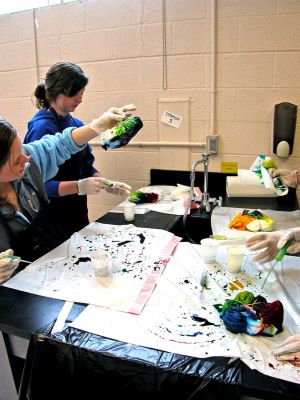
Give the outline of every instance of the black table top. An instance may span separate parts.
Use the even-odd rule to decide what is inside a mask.
[[[18,336],[26,339],[30,338],[31,334],[37,331],[42,327],[51,323],[56,319],[64,303],[64,301],[36,295],[1,286],[0,289],[0,330],[4,332]],[[82,310],[85,306],[77,304],[73,308],[69,318],[75,318]]]
[[[106,214],[102,217],[97,220],[97,222],[105,223],[115,225],[124,225],[133,224],[138,227],[142,227],[160,229],[171,231],[174,226],[182,217],[170,214],[159,213],[161,212],[148,211],[147,213],[143,214],[136,214],[134,221],[129,222],[125,221],[122,213],[116,213],[110,212]]]

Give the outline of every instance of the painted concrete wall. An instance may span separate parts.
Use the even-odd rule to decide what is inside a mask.
[[[210,131],[211,31],[211,0],[166,0],[166,57],[163,56],[162,0],[87,0],[64,5],[41,8],[34,11],[37,23],[35,43],[33,10],[0,17],[0,114],[12,123],[22,136],[26,131],[26,123],[36,111],[32,95],[38,78],[43,78],[49,66],[59,60],[69,60],[79,64],[90,78],[83,102],[76,111],[76,117],[88,122],[113,105],[119,106],[133,102],[138,106],[136,114],[142,118],[144,126],[134,141],[185,141],[202,142]],[[216,113],[216,132],[219,136],[219,153],[210,160],[209,171],[219,171],[221,161],[237,161],[240,168],[249,168],[258,154],[272,155],[274,105],[281,102],[290,102],[300,106],[300,0],[217,0]],[[133,147],[105,152],[95,144],[96,165],[106,177],[127,182],[135,188],[149,184],[149,168],[190,169],[192,162],[201,157],[202,148],[172,147]],[[89,198],[90,217],[92,221],[120,202],[121,198],[103,193]],[[293,155],[288,159],[275,159],[280,167],[300,168],[300,133],[298,124]],[[183,125],[177,130],[161,123],[161,114],[165,109],[183,116]],[[167,88],[163,86],[163,65],[165,59],[166,65]]]

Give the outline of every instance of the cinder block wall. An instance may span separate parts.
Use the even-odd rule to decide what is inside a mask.
[[[33,10],[0,17],[0,114],[12,122],[22,136],[26,131],[26,123],[35,112],[32,95],[38,79],[43,78],[48,67],[59,60],[69,60],[79,64],[91,78],[83,102],[77,109],[76,116],[87,122],[99,115],[110,106],[134,102],[138,108],[136,114],[142,118],[145,126],[134,141],[185,141],[202,142],[210,131],[211,33],[211,0],[166,0],[166,25],[162,24],[162,0],[88,0],[64,5],[47,7],[35,10],[36,26],[36,42],[35,38]],[[249,168],[258,154],[272,154],[272,140],[274,105],[284,101],[300,105],[300,0],[217,0],[216,111],[216,132],[219,136],[219,155],[211,157],[209,170],[219,171],[221,161],[237,161],[240,168]],[[202,148],[172,147],[133,147],[105,152],[95,144],[94,151],[97,166],[104,176],[131,184],[135,188],[149,184],[149,168],[190,169],[192,162],[201,157]],[[102,193],[89,199],[90,218],[94,220],[120,202],[122,198]],[[300,141],[298,124],[293,155],[288,159],[276,159],[278,165],[290,168],[300,168]],[[185,123],[181,129],[170,128],[160,122],[163,108],[183,116]],[[163,87],[163,35],[164,27],[166,36],[166,68],[167,87]]]

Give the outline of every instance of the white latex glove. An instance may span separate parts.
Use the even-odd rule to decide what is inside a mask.
[[[132,187],[122,182],[115,181],[109,180],[105,178],[98,178],[101,180],[101,184],[104,189],[109,193],[117,195],[126,196],[128,196],[130,194]]]
[[[296,188],[297,186],[297,170],[292,171],[288,169],[275,169],[272,173],[272,177],[280,177],[281,180],[283,184],[289,187]]]
[[[276,232],[258,233],[252,236],[247,240],[246,244],[250,251],[264,250],[253,257],[253,261],[264,263],[268,262],[274,259],[279,250],[277,246],[279,240],[282,234],[281,230]]]
[[[280,360],[289,360],[300,359],[300,334],[296,334],[291,336],[286,339],[275,348],[272,353],[274,356]]]
[[[278,249],[279,249],[285,246],[285,244],[289,241],[291,241],[291,245],[287,248],[288,253],[296,253],[300,251],[300,228],[292,228],[287,230],[286,230],[282,233],[280,237],[277,245]]]
[[[81,195],[95,195],[99,193],[102,187],[102,182],[100,177],[90,177],[84,179],[78,180],[78,194]]]
[[[13,255],[13,250],[9,249],[4,252],[0,252],[0,283],[3,283],[9,279],[15,270],[18,266],[20,261],[21,260],[17,258],[13,259],[12,257]]]
[[[136,106],[133,104],[128,104],[126,105],[122,107],[121,106],[121,111],[125,113],[126,117],[126,118],[132,115],[130,111],[132,111],[136,110]]]
[[[115,107],[110,108],[109,110],[102,114],[99,118],[95,119],[89,124],[88,125],[92,130],[98,134],[112,128],[113,127],[119,122],[123,120],[129,116],[131,111],[136,109],[136,106],[134,104],[130,104],[119,108]]]

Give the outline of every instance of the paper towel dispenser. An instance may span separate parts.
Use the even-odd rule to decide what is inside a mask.
[[[292,154],[294,142],[295,131],[296,127],[297,111],[297,106],[291,103],[284,102],[276,105],[275,106],[274,120],[273,139],[273,153],[280,157],[287,157]]]

